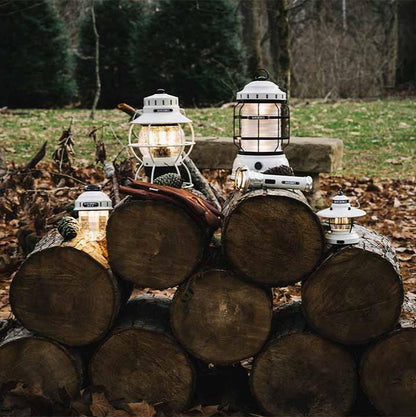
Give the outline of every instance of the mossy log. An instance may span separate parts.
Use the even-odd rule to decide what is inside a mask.
[[[175,294],[171,308],[171,322],[173,332],[182,345],[195,356],[205,362],[223,365],[231,364],[254,355],[261,349],[269,334],[271,326],[272,308],[270,292],[250,282],[242,280],[238,275],[226,270],[213,269],[198,273],[181,285]]]
[[[301,192],[281,189],[251,191],[246,193],[236,192],[226,204],[223,211],[224,219],[222,237],[222,242],[224,253],[236,270],[256,283],[273,286],[285,286],[304,279],[315,267],[323,254],[324,244],[324,236],[322,227],[319,220],[307,203],[305,198]]]
[[[131,199],[125,199],[111,214],[107,227],[107,240],[109,259],[112,270],[118,275],[132,282],[139,287],[148,287],[156,289],[162,289],[176,286],[192,274],[204,258],[211,236],[209,229],[182,208],[170,203],[159,201],[139,201]]]
[[[262,409],[273,416],[338,416],[347,415],[354,402],[357,383],[356,367],[353,357],[341,347],[309,331],[305,321],[302,316],[300,304],[296,303],[288,306],[284,305],[275,311],[273,319],[274,331],[269,342],[255,359],[253,365],[250,378],[252,392]]]
[[[22,382],[33,388],[40,389],[44,395],[52,399],[59,399],[59,393],[63,388],[72,397],[78,395],[84,381],[84,372],[83,363],[79,354],[73,349],[67,348],[52,340],[37,336],[22,327],[11,328],[0,345],[0,383],[15,382]]]
[[[302,284],[302,305],[305,317],[312,328],[322,335],[334,341],[345,344],[365,344],[385,333],[391,331],[398,321],[403,300],[403,288],[395,252],[389,240],[361,226],[354,226],[361,237],[359,244],[340,247],[333,246],[329,249],[328,256],[307,280]]]
[[[412,321],[407,318],[400,320],[401,328],[392,332],[371,346],[362,357],[360,368],[361,387],[371,402],[383,415],[396,416],[415,416],[416,410],[416,297],[409,294],[404,303],[412,304],[413,316]]]
[[[80,235],[69,241],[64,241],[61,235],[54,231],[44,237],[24,262],[11,283],[10,292],[10,301],[12,310],[17,319],[28,329],[67,345],[84,345],[98,341],[109,331],[118,314],[120,305],[126,301],[131,291],[131,285],[116,278],[110,270],[106,256],[106,249],[102,242],[93,242],[86,240]]]
[[[153,297],[149,295],[141,295],[129,301],[123,310],[113,330],[92,357],[89,367],[90,378],[93,385],[101,385],[105,387],[110,399],[123,399],[128,402],[138,402],[143,400],[151,404],[162,403],[173,409],[184,409],[189,405],[193,394],[195,376],[194,368],[188,356],[171,335],[169,321],[169,300],[162,297]]]

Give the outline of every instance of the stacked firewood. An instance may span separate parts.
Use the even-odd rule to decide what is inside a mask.
[[[104,386],[109,400],[144,401],[152,404],[163,403],[174,410],[183,410],[194,404],[225,404],[241,412],[268,413],[274,415],[345,415],[349,413],[378,412],[389,415],[413,415],[416,410],[416,328],[412,320],[399,323],[404,294],[394,250],[388,240],[362,227],[356,227],[361,236],[360,243],[342,247],[326,246],[321,224],[301,192],[286,190],[258,190],[233,194],[223,207],[221,233],[182,205],[158,199],[125,198],[112,212],[107,227],[107,242],[88,242],[81,236],[65,242],[57,232],[48,234],[21,266],[11,285],[10,298],[13,312],[22,327],[11,329],[0,347],[0,381],[21,380],[40,387],[51,397],[62,387],[72,396],[85,384]],[[273,312],[271,288],[292,285],[302,280],[302,302],[282,305]],[[144,294],[129,300],[133,287],[163,289],[178,286],[173,300]]]

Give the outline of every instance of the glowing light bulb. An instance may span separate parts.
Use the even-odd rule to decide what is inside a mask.
[[[179,157],[184,149],[185,135],[183,130],[180,125],[149,125],[142,127],[139,134],[138,143],[143,157],[155,158],[174,157]]]

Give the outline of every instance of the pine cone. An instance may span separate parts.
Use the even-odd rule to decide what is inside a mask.
[[[182,188],[183,181],[181,177],[178,174],[174,173],[168,173],[158,177],[154,180],[154,184],[159,185],[165,186],[169,186],[175,188]]]
[[[63,236],[65,240],[70,240],[76,237],[80,229],[79,223],[78,223],[77,219],[74,218],[69,216],[64,216],[59,222],[57,228],[58,232]]]
[[[280,166],[274,167],[267,170],[263,172],[264,174],[275,175],[281,175],[292,176],[294,175],[294,171],[293,170],[290,166],[282,165]]]

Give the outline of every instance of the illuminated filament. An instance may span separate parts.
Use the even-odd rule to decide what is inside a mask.
[[[80,230],[84,237],[91,241],[98,241],[106,239],[106,227],[109,215],[109,210],[90,210],[88,211],[79,211],[79,216]]]
[[[337,232],[341,232],[350,231],[352,227],[352,219],[350,218],[341,217],[339,218],[331,218],[330,221],[330,225],[331,231]]]
[[[184,149],[185,135],[183,130],[180,125],[148,125],[141,128],[139,135],[138,144],[142,146],[140,149],[143,157],[159,158],[170,157],[176,157],[180,156]]]
[[[268,118],[267,117],[281,116],[281,108],[279,104],[273,103],[245,103],[241,108],[241,130],[241,146],[244,151],[249,152],[270,152],[281,151],[281,141],[277,139],[288,134],[286,125],[288,120],[284,119]],[[277,138],[270,140],[265,139],[263,140],[243,139],[245,138]],[[284,125],[282,130],[282,121]]]

